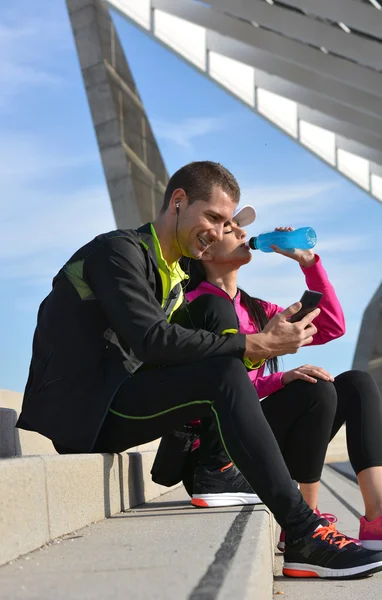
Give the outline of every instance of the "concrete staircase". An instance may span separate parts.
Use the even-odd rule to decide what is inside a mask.
[[[152,482],[150,472],[159,440],[134,448],[120,455],[100,454],[70,455],[61,456],[56,453],[50,440],[36,433],[15,429],[15,424],[21,409],[22,394],[0,389],[0,565],[40,547],[53,540],[89,524],[124,511],[160,496],[170,490]]]
[[[312,582],[287,581],[280,574],[282,559],[274,553],[279,531],[273,517],[264,506],[198,510],[192,507],[183,486],[170,490],[152,482],[150,472],[159,440],[120,454],[57,455],[50,441],[34,433],[15,430],[14,426],[20,411],[22,394],[0,390],[0,566],[0,600],[50,600],[53,596],[58,600],[118,600],[124,598],[170,600],[271,600],[273,593],[292,599],[301,598],[305,600],[313,593]],[[357,518],[348,510],[350,503],[362,512],[358,487],[326,467],[320,497],[320,509],[335,511],[347,533],[357,535]],[[352,595],[353,583],[341,582],[341,591],[324,581],[314,583],[314,592],[329,600],[335,591],[337,598],[380,598],[381,574],[368,581],[357,584],[357,595]],[[346,461],[343,429],[328,449],[327,460]],[[340,502],[341,497],[347,497],[347,502]]]
[[[381,600],[382,573],[357,581],[300,580],[288,579],[282,576],[282,556],[274,550],[274,541],[278,535],[273,520],[264,506],[222,508],[198,510],[191,507],[183,487],[178,487],[158,499],[87,526],[0,567],[0,600],[132,600],[269,600],[281,597],[287,600],[307,600],[314,597],[323,600]],[[364,509],[358,486],[329,467],[324,468],[319,504],[322,512],[332,512],[339,517],[340,530],[357,537],[360,516]]]

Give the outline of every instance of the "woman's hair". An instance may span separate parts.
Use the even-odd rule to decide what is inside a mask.
[[[243,290],[239,288],[241,296],[241,303],[246,309],[250,319],[257,327],[259,331],[263,330],[269,320],[264,307],[264,302],[258,298],[252,297]],[[199,286],[201,282],[206,280],[206,272],[202,260],[188,259],[182,256],[181,263],[182,267],[189,275],[189,279],[186,283],[185,288],[186,293],[196,289]],[[266,359],[266,365],[270,373],[276,373],[278,370],[278,361],[277,357]]]
[[[259,330],[260,331],[264,329],[269,320],[263,305],[263,301],[257,298],[249,296],[244,290],[239,288],[241,295],[241,302],[245,307],[252,322],[255,323]],[[270,373],[276,373],[278,370],[278,361],[277,357],[273,357],[266,360],[266,364],[268,369]]]

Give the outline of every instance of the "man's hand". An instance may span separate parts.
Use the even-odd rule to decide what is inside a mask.
[[[297,302],[272,318],[267,324],[261,333],[246,335],[246,349],[245,356],[256,362],[265,358],[297,353],[300,347],[311,344],[313,340],[313,335],[318,332],[312,322],[320,313],[320,309],[316,309],[304,317],[301,321],[294,323],[290,323],[288,319],[302,307],[301,303]]]
[[[334,378],[331,374],[324,369],[323,368],[310,365],[304,365],[297,368],[283,373],[282,380],[283,385],[286,385],[298,379],[300,379],[312,383],[317,383],[317,379],[321,379],[325,381],[333,382]]]
[[[313,250],[292,249],[286,250],[280,248],[272,244],[271,247],[275,253],[281,254],[294,260],[298,261],[302,267],[309,267],[315,264],[315,254]],[[290,227],[278,227],[274,229],[277,231],[294,231],[294,228]]]

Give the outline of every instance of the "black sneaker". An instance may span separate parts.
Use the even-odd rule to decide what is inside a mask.
[[[221,469],[209,470],[204,466],[200,465],[196,468],[194,476],[193,494],[191,502],[194,506],[201,508],[261,504],[262,502],[254,492],[239,470],[231,462]]]
[[[307,534],[302,538],[296,541],[286,540],[284,560],[283,575],[290,577],[349,578],[357,578],[377,572],[382,570],[382,552],[370,551],[355,544],[352,539],[337,531],[334,524],[330,524],[324,519],[320,519],[318,527],[314,531]]]

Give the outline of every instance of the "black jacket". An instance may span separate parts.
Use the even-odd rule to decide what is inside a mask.
[[[40,306],[33,342],[33,353],[18,427],[39,432],[62,446],[82,452],[91,451],[114,396],[123,381],[142,362],[147,364],[173,365],[215,356],[243,356],[246,338],[241,334],[221,337],[203,330],[189,330],[168,322],[162,303],[162,285],[149,224],[137,230],[118,230],[100,235],[77,251],[54,279],[52,290]]]

